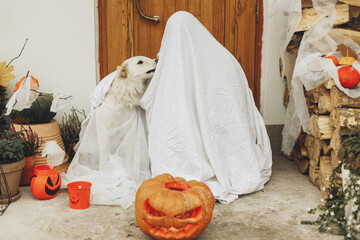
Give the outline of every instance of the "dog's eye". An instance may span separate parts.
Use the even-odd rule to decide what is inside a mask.
[[[139,64],[143,64],[143,62],[144,61],[140,60],[136,63]]]

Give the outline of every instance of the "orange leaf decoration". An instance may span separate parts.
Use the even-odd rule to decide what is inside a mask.
[[[14,69],[14,67],[12,66],[6,66],[6,61],[2,62],[0,62],[0,85],[4,87],[7,87],[8,85],[8,81],[13,80],[15,78],[14,74],[11,74],[11,73]]]

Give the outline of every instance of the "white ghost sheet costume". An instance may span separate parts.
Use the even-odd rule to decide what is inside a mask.
[[[270,144],[263,120],[255,105],[245,74],[237,61],[206,29],[197,19],[187,12],[177,12],[168,20],[158,56],[159,60],[154,76],[147,90],[141,100],[141,105],[146,111],[147,126],[149,131],[148,140],[149,154],[151,165],[152,177],[166,172],[188,180],[192,179],[204,182],[210,187],[216,199],[224,203],[229,203],[237,199],[239,194],[246,194],[263,189],[264,185],[269,179],[271,174],[272,156]]]
[[[150,178],[149,160],[147,152],[147,146],[145,122],[143,110],[139,107],[134,110],[129,110],[126,106],[112,104],[104,100],[116,75],[115,71],[103,79],[97,86],[91,96],[92,111],[87,118],[82,124],[79,143],[77,145],[76,153],[72,161],[66,174],[62,174],[63,180],[62,187],[66,188],[67,183],[74,181],[88,181],[92,183],[91,192],[93,196],[92,204],[111,205],[120,205],[124,208],[128,207],[134,202],[137,189],[145,179]]]

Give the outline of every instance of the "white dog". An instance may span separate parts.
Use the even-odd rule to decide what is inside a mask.
[[[146,88],[154,74],[156,66],[156,60],[152,60],[146,57],[139,56],[133,57],[127,60],[119,66],[117,68],[117,72],[116,77],[113,81],[110,89],[106,96],[105,101],[110,101],[115,104],[123,104],[131,108],[138,105],[141,98],[144,93]]]
[[[121,205],[125,208],[131,205],[134,200],[137,187],[150,176],[149,161],[143,110],[138,106],[141,98],[154,74],[157,61],[144,57],[139,56],[128,59],[117,68],[117,72],[111,74],[103,80],[96,88],[92,98],[93,110],[82,125],[77,151],[66,175],[64,183],[71,181],[88,181],[93,184],[92,189],[93,199],[92,203],[106,205]]]

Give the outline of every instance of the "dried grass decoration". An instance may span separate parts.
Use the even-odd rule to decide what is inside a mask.
[[[62,124],[60,124],[60,131],[64,144],[66,153],[69,155],[69,161],[71,161],[75,154],[74,147],[79,140],[79,136],[81,129],[81,125],[82,121],[86,118],[86,114],[84,110],[80,111],[73,107],[69,110],[71,111],[70,115],[65,113],[62,119]]]

